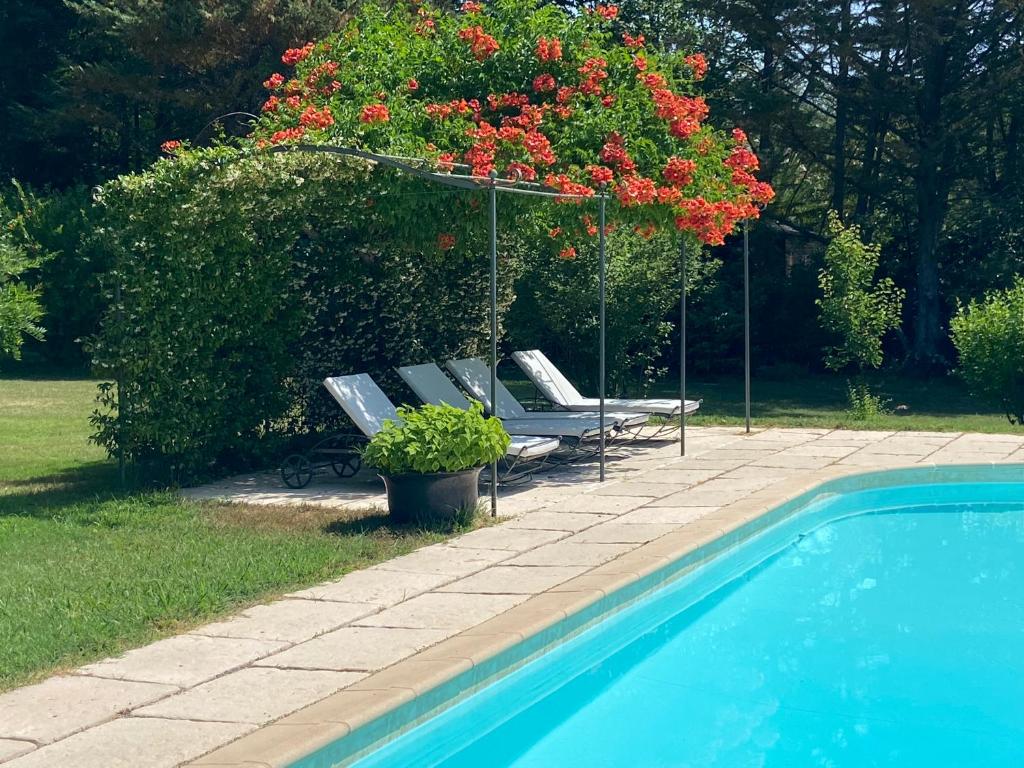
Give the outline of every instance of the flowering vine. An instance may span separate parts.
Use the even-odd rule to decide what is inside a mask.
[[[420,2],[400,2],[388,10],[369,3],[342,33],[286,51],[281,63],[291,75],[274,72],[263,82],[269,93],[249,141],[257,148],[296,142],[357,146],[374,152],[430,159],[434,171],[485,176],[493,170],[506,179],[541,183],[567,195],[591,198],[604,188],[609,196],[609,221],[648,237],[662,227],[673,227],[709,244],[719,244],[744,218],[754,218],[775,195],[769,183],[757,179],[758,161],[741,130],[726,134],[708,125],[709,107],[697,88],[709,68],[704,55],[660,51],[648,46],[643,35],[616,32],[617,6],[601,4],[579,17],[530,0],[507,0],[484,6],[470,0],[452,15]],[[461,202],[446,213],[410,225],[420,201],[404,202],[396,201],[373,209],[384,225],[402,223],[419,236],[428,235],[438,251],[451,251],[461,245],[456,230],[466,226],[479,202]],[[591,203],[547,206],[531,217],[562,257],[572,258],[579,243],[598,234]]]

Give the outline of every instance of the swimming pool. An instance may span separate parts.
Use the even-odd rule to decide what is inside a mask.
[[[360,768],[435,766],[440,768],[570,766],[1016,766],[1024,764],[1024,476],[1018,466],[874,474],[837,481],[768,513],[755,532],[696,568],[679,575],[609,615],[367,753],[377,725],[295,764],[295,768],[352,763]]]

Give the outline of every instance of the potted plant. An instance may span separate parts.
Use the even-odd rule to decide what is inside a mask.
[[[364,460],[379,471],[387,489],[389,512],[397,521],[426,523],[456,520],[459,516],[475,512],[479,495],[479,476],[483,467],[503,457],[511,440],[498,419],[484,417],[481,404],[475,403],[468,411],[446,405],[426,405],[416,408],[405,406],[398,409],[399,420],[387,420],[381,430],[375,434],[364,451]]]

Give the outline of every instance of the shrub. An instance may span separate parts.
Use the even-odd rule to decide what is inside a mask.
[[[859,227],[845,226],[834,212],[829,212],[828,231],[832,237],[824,256],[825,264],[818,277],[822,295],[817,301],[823,327],[838,338],[837,343],[825,350],[825,366],[837,371],[851,365],[862,371],[866,368],[878,368],[883,362],[882,338],[887,331],[898,328],[904,292],[889,278],[875,279],[880,257],[880,245],[861,242]]]
[[[1018,275],[1009,289],[991,292],[981,301],[973,300],[965,306],[960,304],[951,322],[951,336],[959,355],[959,371],[973,394],[1003,408],[1010,422],[1016,424],[1024,423],[1024,277]]]
[[[45,343],[32,349],[32,354],[44,358],[48,363],[79,368],[86,366],[87,358],[81,347],[82,340],[96,333],[105,302],[99,283],[99,277],[111,267],[109,251],[103,239],[95,236],[100,210],[93,205],[91,190],[79,185],[63,191],[38,194],[23,191],[19,195],[19,207],[24,212],[25,231],[41,250],[51,255],[39,269],[39,281],[45,288],[41,298],[45,315],[43,321],[47,331]]]
[[[888,413],[888,402],[886,398],[872,391],[871,385],[864,381],[848,382],[847,393],[848,408],[846,412],[847,416],[853,420],[863,421]]]
[[[182,481],[250,466],[276,455],[288,436],[336,429],[344,416],[320,385],[325,376],[364,371],[394,383],[393,366],[419,361],[483,353],[488,335],[487,258],[432,258],[382,230],[365,203],[381,190],[367,182],[364,164],[310,155],[241,157],[236,150],[217,148],[159,162],[145,174],[123,177],[104,187],[98,199],[104,210],[103,236],[113,253],[114,267],[104,278],[103,289],[111,305],[90,348],[98,375],[121,382],[121,415],[115,388],[102,391],[95,438],[113,453],[119,447],[153,479]],[[503,263],[501,301],[507,306],[512,270]]]
[[[44,331],[39,323],[43,315],[39,287],[26,282],[29,273],[45,261],[45,255],[35,248],[25,232],[23,218],[11,211],[0,198],[0,358],[7,355],[20,360],[22,346],[26,338],[42,339]]]
[[[673,338],[679,302],[679,244],[665,232],[645,241],[629,232],[617,230],[608,237],[606,356],[608,393],[614,395],[643,391],[666,371],[660,362]],[[598,249],[583,246],[575,260],[554,260],[535,249],[524,249],[522,274],[516,284],[516,298],[508,317],[509,342],[512,349],[540,348],[560,361],[585,388],[596,388],[598,365]],[[688,263],[691,292],[718,265],[697,248],[690,247]]]
[[[403,407],[399,409],[400,422],[389,420],[371,440],[364,453],[364,461],[389,475],[415,473],[454,472],[488,465],[504,456],[510,442],[510,438],[497,418],[484,418],[480,403],[474,403],[469,411],[446,405],[437,406],[428,404],[417,408]]]

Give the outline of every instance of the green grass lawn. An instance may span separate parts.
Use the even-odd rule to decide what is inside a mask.
[[[106,656],[189,627],[297,586],[311,584],[445,538],[444,533],[389,529],[384,515],[342,517],[340,512],[317,508],[289,509],[188,503],[169,493],[118,493],[116,466],[87,441],[95,384],[89,381],[0,379],[0,690],[26,683],[52,672]]]
[[[969,396],[960,381],[952,377],[923,380],[900,376],[879,374],[869,379],[873,387],[888,403],[886,413],[866,419],[856,419],[847,410],[847,379],[839,375],[797,375],[785,380],[755,376],[752,380],[751,412],[754,426],[804,427],[891,430],[1002,432],[1024,432],[1024,428],[1011,425],[1003,414]],[[687,398],[704,400],[698,414],[687,421],[691,425],[742,425],[744,421],[744,390],[742,373],[729,377],[693,377],[688,381]],[[501,372],[510,376],[503,379],[516,396],[527,403],[536,395],[531,383],[517,378],[515,367],[510,365]],[[653,397],[679,397],[678,382],[657,384],[649,394]]]
[[[1021,428],[1010,424],[1004,414],[970,396],[960,381],[951,377],[925,380],[889,375],[879,375],[869,379],[875,389],[888,403],[888,412],[865,420],[854,419],[848,412],[846,378],[839,376],[811,375],[784,381],[754,378],[751,387],[752,420],[759,425],[888,430],[1003,432],[1022,432]],[[742,374],[734,377],[709,380],[697,378],[688,383],[688,398],[704,398],[699,415],[693,419],[692,424],[742,424],[744,407]]]

